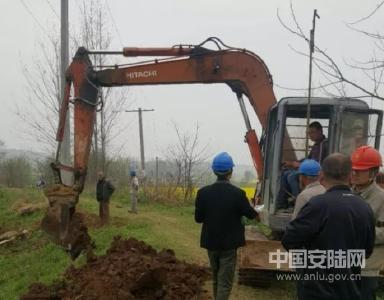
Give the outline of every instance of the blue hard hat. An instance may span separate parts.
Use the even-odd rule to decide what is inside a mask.
[[[320,172],[321,168],[319,163],[315,160],[311,159],[306,159],[300,164],[299,169],[299,174],[307,176],[318,176]]]
[[[134,170],[130,171],[130,176],[133,176],[131,177],[136,176],[136,171],[132,171]]]
[[[212,163],[212,168],[214,172],[223,173],[230,171],[234,166],[234,164],[231,156],[226,152],[222,152],[215,156]]]

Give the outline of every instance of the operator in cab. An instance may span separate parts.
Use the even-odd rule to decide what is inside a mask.
[[[245,228],[242,222],[243,216],[253,220],[258,214],[251,205],[243,190],[231,184],[230,180],[234,164],[231,156],[227,152],[223,152],[214,157],[212,165],[212,169],[217,178],[216,182],[198,190],[195,203],[195,221],[202,224],[200,247],[207,249],[208,256],[213,276],[213,285],[214,299],[221,300],[226,300],[229,298],[233,283],[237,259],[237,249],[245,245]]]
[[[291,202],[293,208],[294,201],[289,202],[288,199],[295,200],[299,193],[300,193],[299,174],[297,170],[300,165],[300,161],[283,161],[283,167],[284,169],[280,181],[280,189],[277,198],[277,209],[288,209]],[[323,127],[319,122],[315,121],[309,125],[307,133],[310,140],[314,142],[307,159],[311,159],[321,163],[325,158],[328,154],[328,141],[323,132]]]

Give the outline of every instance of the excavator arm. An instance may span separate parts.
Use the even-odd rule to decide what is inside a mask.
[[[71,207],[75,206],[79,195],[83,189],[86,175],[92,135],[98,103],[98,92],[100,87],[106,87],[140,85],[183,84],[204,83],[202,84],[226,83],[237,96],[247,129],[245,136],[258,176],[262,179],[263,169],[263,159],[257,135],[251,127],[245,107],[243,96],[247,97],[263,127],[266,127],[268,111],[276,101],[272,87],[272,78],[265,64],[256,54],[244,49],[231,48],[221,49],[213,51],[199,46],[178,46],[169,48],[125,48],[120,52],[111,52],[89,51],[84,48],[79,48],[66,73],[67,83],[60,113],[60,118],[57,139],[59,143],[55,162],[52,166],[56,174],[57,181],[56,190],[52,189],[47,195],[50,200],[62,190],[70,188],[69,195]],[[64,166],[59,163],[60,146],[63,138],[66,116],[70,102],[74,103],[74,166]],[[137,56],[168,57],[124,66],[115,66],[105,67],[100,70],[94,69],[89,58],[89,54],[106,54],[123,55],[127,57]],[[60,177],[60,169],[72,171],[74,175],[74,183],[72,187],[63,186]],[[62,226],[61,235],[64,236],[68,226]],[[74,97],[70,98],[71,85],[73,87]],[[60,201],[63,206],[65,201]]]
[[[213,51],[203,48],[156,48],[152,49],[124,48],[122,53],[126,56],[140,56],[179,55],[176,57],[161,61],[157,61],[119,68],[108,68],[97,72],[93,69],[89,59],[89,53],[85,48],[80,48],[77,53],[67,72],[68,85],[72,82],[74,88],[75,114],[74,118],[75,122],[74,127],[75,138],[74,143],[74,171],[80,175],[86,172],[90,145],[97,104],[97,93],[99,87],[106,87],[140,85],[210,83],[226,83],[238,97],[245,120],[247,129],[246,138],[250,148],[252,158],[259,177],[262,178],[263,161],[257,137],[250,125],[243,101],[243,94],[248,98],[262,126],[266,126],[268,110],[276,101],[273,91],[271,76],[266,66],[258,56],[246,50],[227,50]],[[62,140],[66,112],[68,107],[69,95],[67,94],[61,112],[58,140]]]

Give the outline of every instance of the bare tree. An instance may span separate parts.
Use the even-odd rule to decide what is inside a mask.
[[[347,92],[346,90],[348,86],[353,90],[362,93],[357,97],[371,97],[384,101],[384,97],[381,90],[383,86],[383,65],[384,43],[383,45],[384,36],[380,34],[375,34],[359,30],[363,34],[375,39],[376,48],[373,53],[373,57],[364,62],[345,63],[344,66],[340,66],[327,52],[318,46],[315,47],[314,63],[323,76],[323,79],[317,88],[321,90],[324,94],[332,96],[346,96]],[[283,20],[279,14],[277,14],[279,21],[284,28],[294,35],[305,41],[309,45],[310,41],[309,37],[304,32],[296,17],[292,2],[291,0],[291,24]],[[360,80],[355,80],[350,77],[351,70],[358,70],[371,80],[372,86],[368,87],[363,85]],[[354,26],[359,23],[371,17],[378,12],[384,3],[383,1],[367,16],[359,20],[348,25],[352,29],[357,30]],[[301,55],[308,56],[305,52],[297,50],[296,48],[290,47],[297,53]],[[377,57],[380,52],[381,58]]]
[[[49,34],[48,38],[38,44],[40,55],[31,62],[23,66],[23,73],[27,84],[28,104],[24,101],[16,106],[16,113],[24,125],[22,131],[25,136],[38,142],[43,150],[47,153],[54,153],[57,144],[55,139],[59,114],[59,107],[61,102],[60,89],[60,45],[59,32],[55,26],[49,26],[52,30]],[[99,95],[104,104],[103,109],[98,115],[95,125],[89,174],[94,175],[98,169],[106,170],[108,146],[111,140],[116,138],[124,128],[120,128],[116,125],[118,117],[117,111],[121,110],[127,96],[127,89],[122,89],[113,93],[110,89],[100,90]],[[97,49],[104,50],[109,48],[112,38],[106,13],[107,9],[101,0],[84,0],[77,2],[80,13],[79,32],[71,36],[71,52],[80,46],[84,46],[90,49]],[[99,55],[90,57],[96,69],[106,63],[106,56]]]
[[[58,121],[60,97],[60,44],[57,32],[54,27],[52,34],[44,41],[39,42],[38,47],[40,50],[40,57],[35,59],[29,64],[23,65],[23,74],[27,84],[27,103],[24,102],[16,104],[16,114],[25,126],[21,129],[25,138],[37,141],[44,150],[49,153],[54,152],[56,144],[55,138]]]
[[[106,171],[111,162],[108,158],[108,152],[111,152],[110,145],[111,141],[115,139],[124,131],[125,127],[117,125],[119,118],[118,112],[122,111],[124,105],[125,107],[128,94],[128,88],[115,89],[107,88],[100,88],[99,94],[100,100],[103,104],[103,109],[99,111],[95,123],[91,157],[93,158],[90,168],[91,179],[95,179],[96,173],[99,169]],[[92,49],[105,50],[109,49],[112,40],[112,36],[106,12],[109,8],[99,0],[93,0],[87,1],[83,0],[79,5],[79,10],[81,14],[81,31],[78,35],[81,37],[79,42],[77,42],[78,46],[84,46],[88,49]],[[96,70],[109,63],[108,58],[104,55],[92,55],[90,58]],[[117,152],[121,150],[120,146]]]
[[[168,147],[168,160],[173,161],[176,171],[175,177],[176,185],[181,187],[184,195],[184,200],[190,200],[193,195],[193,191],[194,183],[204,174],[197,174],[195,171],[197,166],[201,165],[205,161],[207,160],[207,154],[208,144],[201,146],[199,143],[199,126],[197,123],[194,132],[182,132],[175,122],[173,126],[177,136],[178,143]]]

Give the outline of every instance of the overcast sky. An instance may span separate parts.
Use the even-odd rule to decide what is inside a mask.
[[[248,49],[256,53],[265,61],[277,85],[293,88],[305,88],[308,84],[308,60],[290,50],[290,45],[307,52],[306,44],[283,29],[277,18],[277,9],[282,18],[290,22],[289,0],[239,0],[235,1],[225,0],[152,0],[129,1],[125,0],[101,0],[108,1],[111,33],[113,38],[111,50],[118,50],[125,46],[166,47],[176,44],[198,44],[208,37],[217,36],[229,45]],[[175,86],[131,87],[127,96],[130,109],[141,107],[156,111],[144,114],[146,158],[150,159],[156,156],[162,157],[168,144],[176,142],[176,135],[171,124],[176,122],[182,131],[192,131],[198,121],[200,128],[200,139],[202,144],[209,143],[211,154],[226,150],[234,157],[235,163],[252,164],[247,145],[242,141],[246,128],[235,96],[226,85],[207,85]],[[27,98],[24,78],[21,71],[22,65],[30,63],[33,57],[39,56],[37,41],[43,39],[52,24],[59,25],[60,0],[24,0],[24,7],[21,0],[0,0],[0,35],[2,39],[0,50],[1,80],[0,137],[8,148],[39,149],[39,144],[22,139],[20,132],[21,125],[13,112],[15,103],[22,103]],[[372,42],[346,27],[346,23],[355,21],[370,13],[380,1],[370,0],[317,0],[293,1],[298,20],[306,32],[311,28],[313,9],[317,9],[320,16],[316,30],[316,42],[341,64],[346,60],[368,60],[372,53]],[[126,114],[127,129],[113,145],[125,144],[122,155],[139,157],[139,140],[136,114]],[[360,24],[358,28],[376,32],[384,27],[383,7],[374,18]],[[303,96],[306,92],[286,90],[275,86],[276,98],[295,95]],[[70,28],[76,27],[78,8],[75,1],[70,1]],[[248,111],[253,126],[260,134],[260,125],[248,104]],[[315,71],[313,85],[317,84],[322,76]],[[373,106],[383,108],[382,102],[374,101]],[[364,82],[364,78],[355,77],[359,82]]]

